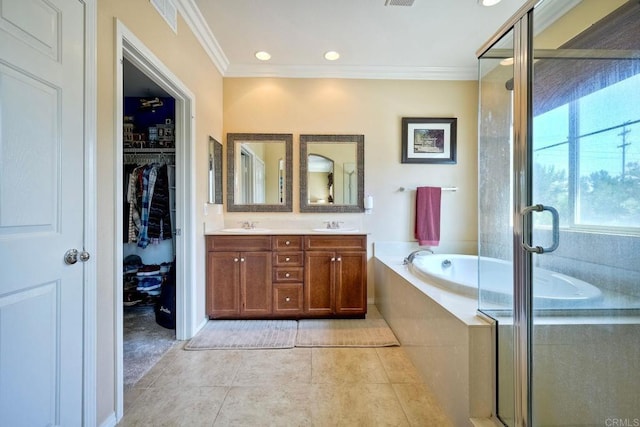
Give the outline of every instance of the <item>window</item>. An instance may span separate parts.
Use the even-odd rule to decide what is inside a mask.
[[[580,228],[629,228],[636,232],[640,231],[640,105],[637,101],[637,96],[640,92],[640,73],[599,89],[539,115],[534,118],[533,132],[534,136],[534,201],[556,207],[561,216],[561,226]],[[539,214],[536,218],[537,225],[546,225],[551,219]]]

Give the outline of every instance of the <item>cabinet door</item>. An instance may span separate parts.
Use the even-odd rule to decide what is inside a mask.
[[[240,254],[236,252],[208,252],[207,267],[207,287],[206,291],[207,299],[207,315],[211,318],[223,318],[236,317],[240,314],[239,277],[239,266]]]
[[[240,255],[240,284],[242,304],[240,309],[243,317],[247,317],[270,316],[272,312],[272,258],[270,252],[242,252]]]
[[[305,265],[304,300],[305,314],[312,316],[325,316],[333,314],[334,286],[333,288],[334,276],[335,254],[330,251],[307,251],[305,254]]]
[[[337,253],[335,265],[336,271],[336,278],[335,287],[336,291],[335,306],[335,313],[338,315],[346,315],[365,314],[367,306],[366,254],[366,253],[358,251],[354,252],[348,251]]]
[[[303,310],[303,283],[297,283],[289,284],[287,283],[278,283],[273,285],[273,312],[276,317],[299,317]]]

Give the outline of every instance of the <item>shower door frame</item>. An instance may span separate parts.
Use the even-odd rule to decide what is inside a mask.
[[[530,215],[522,215],[523,210],[532,204],[532,173],[531,169],[532,149],[532,122],[528,115],[532,105],[532,56],[532,19],[533,9],[541,0],[529,0],[496,33],[477,53],[478,59],[512,29],[514,35],[513,142],[513,204],[512,208],[513,228],[513,259],[514,287],[513,292],[514,370],[514,422],[517,427],[532,426],[533,415],[531,398],[532,368],[533,301],[532,294],[532,254],[521,247],[523,242],[531,243],[531,228]]]
[[[532,204],[532,126],[532,121],[529,116],[532,104],[532,56],[531,36],[533,7],[536,2],[532,2],[531,7],[514,26],[514,90],[513,181],[513,221],[514,227],[513,244],[514,292],[513,296],[514,306],[513,319],[514,325],[514,418],[516,426],[533,426],[532,401],[532,359],[533,313],[532,254],[522,249],[522,242],[531,242],[532,227],[531,216],[522,215],[523,210]]]

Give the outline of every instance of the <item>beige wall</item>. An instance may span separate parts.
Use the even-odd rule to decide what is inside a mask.
[[[115,92],[114,56],[115,52],[115,18],[119,19],[196,96],[196,122],[195,137],[196,179],[195,200],[196,224],[203,224],[203,207],[207,194],[207,146],[209,134],[222,141],[222,78],[183,20],[179,19],[177,36],[168,26],[147,0],[98,0],[98,110],[97,177],[99,189],[98,202],[98,246],[97,263],[98,275],[97,386],[97,420],[98,426],[115,414],[115,345],[114,308],[122,302],[114,300],[115,264],[114,254],[116,246],[122,244],[115,227],[114,201],[116,196],[115,179],[114,146],[118,130],[114,128]],[[196,277],[198,318],[204,318],[204,243],[202,227],[196,227]]]
[[[370,233],[369,241],[413,241],[414,204],[415,192],[398,192],[399,187],[413,188],[424,185],[458,187],[457,193],[443,193],[442,202],[441,246],[475,246],[477,233],[477,81],[413,81],[326,79],[229,78],[224,78],[224,132],[294,133],[293,212],[276,214],[232,213],[225,214],[225,222],[233,228],[241,220],[259,220],[262,226],[269,226],[269,221],[286,220],[288,226],[315,220],[320,227],[323,220],[338,218],[346,223],[352,221],[363,226]],[[373,215],[355,214],[317,214],[299,213],[299,134],[365,134],[365,194],[374,195]],[[457,150],[458,163],[454,165],[401,164],[401,117],[458,117]],[[373,272],[369,267],[369,297],[373,296]]]
[[[239,220],[279,220],[293,227],[297,221],[322,221],[326,219],[354,220],[370,232],[369,241],[384,240],[404,241],[413,240],[413,192],[398,193],[398,187],[414,188],[419,185],[458,186],[458,193],[444,193],[442,208],[442,244],[474,243],[476,239],[476,164],[477,82],[308,79],[223,79],[184,22],[180,18],[178,34],[174,34],[146,0],[98,0],[98,180],[99,184],[98,217],[98,336],[97,423],[101,424],[115,413],[115,308],[121,302],[114,299],[116,278],[114,253],[120,242],[115,227],[116,168],[114,157],[114,146],[118,133],[114,127],[115,95],[114,55],[115,51],[115,17],[133,32],[196,97],[196,187],[195,191],[196,235],[196,318],[204,318],[204,241],[200,224],[206,223],[207,228],[217,228],[223,220],[232,226]],[[294,213],[252,214],[234,213],[221,215],[211,209],[205,218],[202,207],[207,197],[206,160],[209,134],[225,144],[227,132],[294,133]],[[352,133],[365,135],[365,192],[375,197],[374,214],[299,214],[298,137],[300,133]],[[454,165],[400,164],[400,122],[402,117],[458,117],[458,163]],[[373,296],[372,273],[370,268],[369,296]]]

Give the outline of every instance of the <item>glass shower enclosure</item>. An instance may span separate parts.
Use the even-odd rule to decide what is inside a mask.
[[[479,310],[496,320],[496,416],[507,426],[640,426],[640,2],[618,0],[531,0],[479,52]]]

